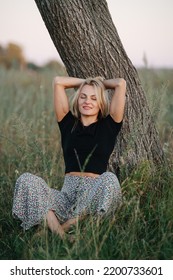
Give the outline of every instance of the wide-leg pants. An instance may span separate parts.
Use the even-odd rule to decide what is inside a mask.
[[[50,188],[42,178],[28,173],[23,174],[17,179],[15,187],[12,212],[15,217],[19,218],[22,222],[21,226],[25,229],[28,229],[33,226],[42,222],[49,210],[53,210],[59,221],[63,223],[69,219],[85,214],[100,215],[102,216],[114,212],[120,203],[121,203],[122,197],[120,185],[116,175],[111,172],[105,172],[96,178],[88,177],[65,175],[64,183],[61,190]]]

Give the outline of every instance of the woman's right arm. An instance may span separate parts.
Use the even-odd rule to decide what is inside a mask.
[[[53,81],[54,95],[54,107],[57,120],[57,121],[61,121],[64,117],[69,111],[69,103],[68,98],[66,94],[66,89],[71,88],[79,87],[84,81],[84,79],[77,78],[73,77],[68,77],[56,76]]]

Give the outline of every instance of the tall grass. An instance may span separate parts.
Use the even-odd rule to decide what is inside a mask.
[[[72,233],[75,237],[75,243],[70,243],[67,239],[63,241],[57,236],[52,234],[45,228],[41,234],[37,226],[25,232],[22,231],[18,220],[14,220],[11,214],[14,186],[17,177],[24,172],[28,171],[43,177],[51,187],[60,189],[63,183],[64,166],[60,142],[60,136],[54,116],[52,97],[52,79],[58,72],[50,71],[38,73],[0,69],[0,200],[0,259],[7,259],[173,259],[173,186],[172,155],[173,142],[172,137],[173,113],[172,109],[173,103],[173,83],[171,79],[172,70],[157,70],[141,69],[139,73],[148,98],[152,113],[155,117],[156,123],[165,152],[169,160],[169,166],[161,167],[159,171],[153,172],[147,162],[142,163],[131,175],[122,182],[123,203],[114,216],[101,221],[96,220],[92,216],[78,223],[77,227],[72,228]]]

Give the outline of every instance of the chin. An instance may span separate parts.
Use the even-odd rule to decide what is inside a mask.
[[[82,110],[80,111],[81,115],[92,115],[92,114],[91,110]]]
[[[92,114],[90,113],[81,113],[81,115],[86,116],[92,116]]]
[[[80,114],[84,116],[94,116],[99,114],[99,112],[95,112],[91,109],[92,110],[80,110]]]
[[[91,110],[87,110],[82,112],[81,113],[89,115],[96,115],[97,113],[98,112],[94,112]]]

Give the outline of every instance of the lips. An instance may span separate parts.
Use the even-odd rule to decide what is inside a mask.
[[[89,106],[83,106],[84,111],[85,110],[88,110],[93,109]]]

